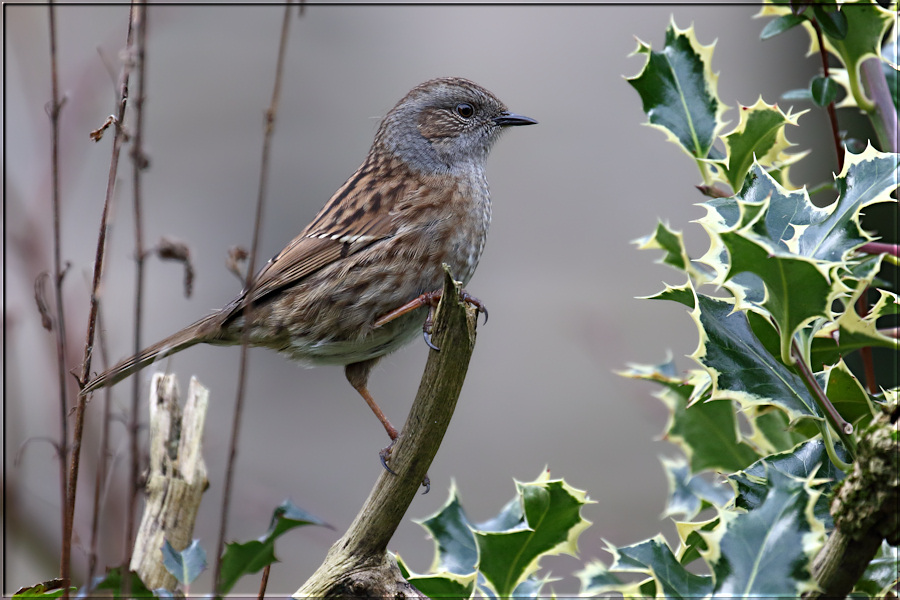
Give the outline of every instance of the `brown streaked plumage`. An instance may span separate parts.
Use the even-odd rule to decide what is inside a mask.
[[[201,342],[217,345],[240,345],[245,327],[249,327],[249,344],[275,349],[304,364],[344,364],[347,379],[369,404],[393,441],[398,436],[367,390],[368,375],[379,358],[413,339],[425,320],[423,309],[412,310],[375,327],[378,319],[427,292],[441,288],[443,262],[449,265],[454,276],[466,284],[473,274],[482,253],[490,220],[490,196],[483,168],[490,149],[504,127],[537,123],[532,119],[511,113],[492,93],[461,77],[430,80],[414,88],[384,117],[366,160],[322,209],[310,224],[259,272],[249,293],[245,290],[227,306],[103,372],[85,385],[82,395],[113,384],[157,360]],[[244,305],[253,303],[252,323],[244,323]]]

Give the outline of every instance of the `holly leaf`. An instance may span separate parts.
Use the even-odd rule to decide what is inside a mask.
[[[861,154],[846,153],[843,171],[835,179],[836,188],[840,191],[836,203],[817,213],[822,217],[808,222],[794,222],[795,236],[785,241],[790,250],[802,256],[830,261],[844,261],[852,251],[873,238],[862,230],[859,222],[861,210],[867,206],[884,202],[898,202],[889,196],[897,187],[900,176],[900,154],[878,152],[870,144]]]
[[[859,65],[869,57],[881,57],[881,44],[889,28],[896,21],[896,13],[867,0],[846,0],[841,4],[840,13],[846,22],[846,34],[841,38],[839,34],[824,27],[826,22],[822,21],[826,49],[838,57],[853,77],[858,78]]]
[[[825,367],[824,373],[822,373],[820,384],[832,404],[845,420],[856,425],[861,420],[867,420],[872,417],[874,409],[868,394],[844,362],[840,360],[837,364]]]
[[[430,598],[453,598],[460,599],[473,597],[476,588],[477,574],[474,570],[466,575],[461,575],[447,571],[425,574],[416,574],[406,565],[400,555],[395,555],[401,573],[405,579],[426,596]]]
[[[614,574],[601,562],[597,560],[593,560],[586,565],[584,569],[576,573],[581,583],[581,596],[588,597],[586,596],[595,597],[602,596],[610,592],[620,590],[623,586],[623,582]]]
[[[878,288],[879,299],[865,317],[860,317],[853,303],[849,304],[847,308],[837,320],[839,346],[842,351],[848,353],[859,348],[876,346],[896,349],[900,348],[900,340],[886,335],[880,332],[877,327],[878,320],[884,317],[895,317],[900,314],[900,298],[894,293]]]
[[[879,551],[869,564],[862,577],[855,583],[854,592],[862,593],[874,598],[889,598],[898,582],[898,575],[897,566],[900,562],[900,548],[892,546],[884,539]]]
[[[770,315],[779,330],[781,362],[792,365],[791,346],[795,332],[818,317],[829,318],[829,310],[834,294],[826,265],[804,257],[797,257],[779,249],[754,232],[752,223],[748,228],[737,231],[721,232],[720,237],[730,256],[730,261],[725,278],[726,282],[736,274],[746,272],[756,275],[765,287],[765,297],[756,305]]]
[[[844,473],[832,463],[826,451],[825,444],[819,437],[802,443],[788,450],[765,457],[743,470],[727,476],[727,480],[734,490],[736,507],[749,511],[755,510],[764,502],[770,485],[769,477],[772,470],[806,480],[815,476],[819,482],[817,489],[829,493],[835,484],[844,479]],[[841,445],[836,445],[835,450],[841,460],[847,461],[852,460]],[[820,517],[828,518],[827,496],[823,496]]]
[[[765,40],[780,34],[798,25],[804,21],[805,17],[793,14],[788,14],[779,17],[769,22],[763,29],[760,36],[760,40]]]
[[[503,531],[474,530],[479,557],[478,569],[498,597],[508,597],[539,568],[539,562],[542,557],[564,553],[576,556],[578,536],[591,524],[580,515],[581,506],[589,502],[585,493],[570,486],[562,480],[549,480],[549,473],[545,471],[537,480],[528,483],[516,482],[517,491],[522,505],[523,519],[516,527]]]
[[[712,578],[708,575],[696,575],[689,572],[675,556],[665,540],[660,534],[655,537],[630,546],[616,547],[607,542],[607,550],[613,554],[615,560],[609,571],[637,573],[649,576],[654,584],[652,589],[644,582],[640,588],[643,596],[671,598],[699,598],[707,596],[713,589]],[[617,589],[628,597],[630,589]]]
[[[430,571],[437,573],[444,571],[459,575],[466,575],[476,572],[478,559],[477,548],[472,531],[475,527],[469,520],[461,504],[455,482],[452,482],[448,501],[433,515],[417,522],[427,530],[436,545],[436,553]],[[501,515],[513,515],[507,519],[510,523],[517,523],[522,519],[519,502],[515,499],[501,511]]]
[[[650,125],[663,131],[669,140],[674,142],[695,159],[705,159],[709,157],[717,134],[724,124],[721,118],[727,107],[719,101],[717,94],[717,75],[712,72],[710,66],[714,44],[703,46],[697,40],[693,28],[679,29],[673,20],[667,28],[664,49],[660,52],[653,51],[650,45],[640,41],[634,53],[646,56],[646,63],[639,74],[626,80],[639,92]]]
[[[733,494],[728,488],[711,482],[702,474],[692,474],[687,463],[684,459],[671,459],[663,457],[661,460],[665,471],[669,489],[669,494],[665,511],[663,516],[681,515],[686,519],[692,519],[704,508],[710,506],[723,506],[733,498]]]
[[[538,597],[548,579],[535,576],[541,557],[563,553],[575,554],[578,536],[590,523],[580,516],[580,507],[589,502],[584,492],[574,489],[561,480],[551,480],[546,470],[536,481],[528,483],[517,482],[517,495],[495,517],[478,524],[471,523],[463,510],[454,483],[448,502],[435,514],[419,522],[431,535],[437,546],[429,576],[443,577],[460,576],[455,585],[468,582],[468,577],[477,573],[477,584],[487,596]],[[443,586],[452,584],[438,582]]]
[[[785,125],[797,125],[797,120],[805,111],[792,116],[789,110],[786,114],[776,105],[768,105],[760,97],[753,106],[739,105],[739,123],[733,130],[722,138],[726,151],[725,159],[717,162],[721,169],[723,180],[730,185],[733,190],[738,191],[743,187],[745,178],[755,160],[759,165],[779,168],[796,162],[807,153],[790,155],[785,151],[792,145],[787,140],[784,133]]]
[[[740,439],[733,402],[729,400],[698,402],[688,405],[690,389],[685,386],[678,390],[666,389],[656,394],[671,412],[663,438],[678,445],[686,455],[690,463],[691,472],[696,473],[706,470],[730,472],[746,467],[759,457],[754,450]]]
[[[718,597],[743,598],[776,597],[800,597],[804,592],[816,589],[815,580],[811,574],[812,561],[824,541],[825,531],[822,522],[813,515],[813,508],[821,493],[811,488],[809,480],[794,478],[770,468],[764,497],[754,510],[743,513],[723,510],[719,512],[720,524],[710,532],[701,532],[709,548],[701,553],[712,569],[714,583],[713,596]]]
[[[640,249],[662,249],[665,253],[659,263],[668,264],[679,270],[686,270],[689,263],[689,259],[683,241],[683,236],[681,232],[671,230],[667,225],[660,221],[652,234],[632,241]]]
[[[792,422],[805,417],[821,420],[823,416],[801,378],[768,351],[753,332],[745,313],[733,310],[733,303],[696,293],[697,306],[691,315],[698,327],[701,339],[698,349],[691,356],[708,370],[713,383],[712,399],[730,398],[747,405],[766,404],[777,406],[787,413]]]

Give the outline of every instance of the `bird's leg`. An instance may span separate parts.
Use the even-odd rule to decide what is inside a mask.
[[[424,306],[429,306],[430,309],[423,326],[423,334],[426,344],[434,350],[440,350],[431,342],[431,334],[434,312],[442,296],[442,289],[431,292],[427,292],[398,308],[378,318],[374,323],[374,327],[379,327],[406,314]],[[485,315],[485,324],[489,316],[486,307],[481,301],[464,290],[460,294],[460,300],[474,307],[476,311]]]
[[[398,475],[388,465],[393,447],[399,437],[399,432],[390,422],[367,389],[367,380],[372,368],[378,360],[377,358],[351,364],[345,365],[345,376],[349,382],[365,401],[372,411],[382,424],[391,440],[390,444],[379,452],[380,461],[385,470],[394,475]],[[430,480],[426,473],[422,485],[426,488],[424,494],[430,490]]]

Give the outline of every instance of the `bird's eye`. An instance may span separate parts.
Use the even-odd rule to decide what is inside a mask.
[[[459,103],[455,108],[457,114],[466,119],[470,118],[474,115],[475,109],[471,104],[465,103]]]

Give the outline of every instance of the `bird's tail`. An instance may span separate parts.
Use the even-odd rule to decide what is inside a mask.
[[[131,375],[158,360],[202,342],[209,342],[215,340],[215,333],[219,331],[222,318],[221,313],[214,313],[132,356],[121,361],[119,363],[89,380],[79,394],[85,395],[98,389],[112,385]]]

